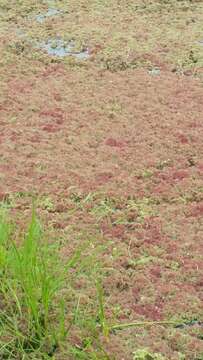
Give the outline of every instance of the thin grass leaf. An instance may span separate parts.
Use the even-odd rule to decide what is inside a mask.
[[[104,305],[103,294],[103,290],[101,282],[98,279],[96,283],[96,284],[98,299],[99,309],[98,314],[100,322],[100,323],[104,336],[108,337],[109,333],[109,327],[108,327],[105,315]]]

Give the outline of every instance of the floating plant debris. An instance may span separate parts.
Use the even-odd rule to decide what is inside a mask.
[[[81,60],[85,60],[89,58],[89,53],[87,48],[83,49],[80,51],[76,51],[75,49],[75,45],[74,41],[71,41],[67,43],[60,39],[55,39],[53,40],[51,39],[46,42],[42,42],[39,44],[39,48],[46,51],[49,55],[54,56],[60,57],[71,56]]]
[[[48,8],[48,11],[44,14],[38,14],[35,18],[37,22],[42,23],[49,17],[51,17],[59,14],[62,12],[58,9],[54,8]]]

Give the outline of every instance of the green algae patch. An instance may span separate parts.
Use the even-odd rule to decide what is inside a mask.
[[[133,360],[165,360],[166,358],[160,354],[156,353],[151,353],[146,349],[140,349],[142,350],[138,350],[133,353]]]

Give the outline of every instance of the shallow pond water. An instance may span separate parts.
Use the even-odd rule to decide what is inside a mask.
[[[155,76],[160,75],[160,71],[161,72],[159,68],[154,68],[150,70],[149,69],[149,74]]]
[[[60,39],[51,39],[46,42],[45,41],[40,43],[38,47],[43,50],[46,51],[48,55],[55,56],[59,57],[72,56],[80,60],[85,60],[89,58],[89,54],[88,49],[84,49],[80,51],[75,51],[75,45],[74,41],[71,41],[67,43]]]
[[[46,13],[42,14],[35,15],[37,16],[35,18],[37,22],[42,23],[49,17],[51,17],[62,13],[61,12],[59,9],[53,8],[48,8],[48,11]]]

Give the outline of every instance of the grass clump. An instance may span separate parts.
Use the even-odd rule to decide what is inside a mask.
[[[0,275],[1,279],[0,292],[1,305],[0,326],[0,359],[18,359],[26,358],[26,354],[30,354],[30,359],[33,352],[38,353],[43,359],[42,353],[48,356],[58,347],[60,339],[66,335],[64,324],[64,308],[61,301],[56,305],[55,299],[62,285],[62,277],[56,276],[57,260],[50,252],[49,244],[43,239],[42,228],[33,209],[31,222],[25,235],[22,240],[14,239],[14,234],[11,224],[7,222],[5,213],[0,215]],[[53,317],[58,319],[56,324]],[[56,262],[54,267],[52,261]],[[19,245],[16,244],[20,241]]]

